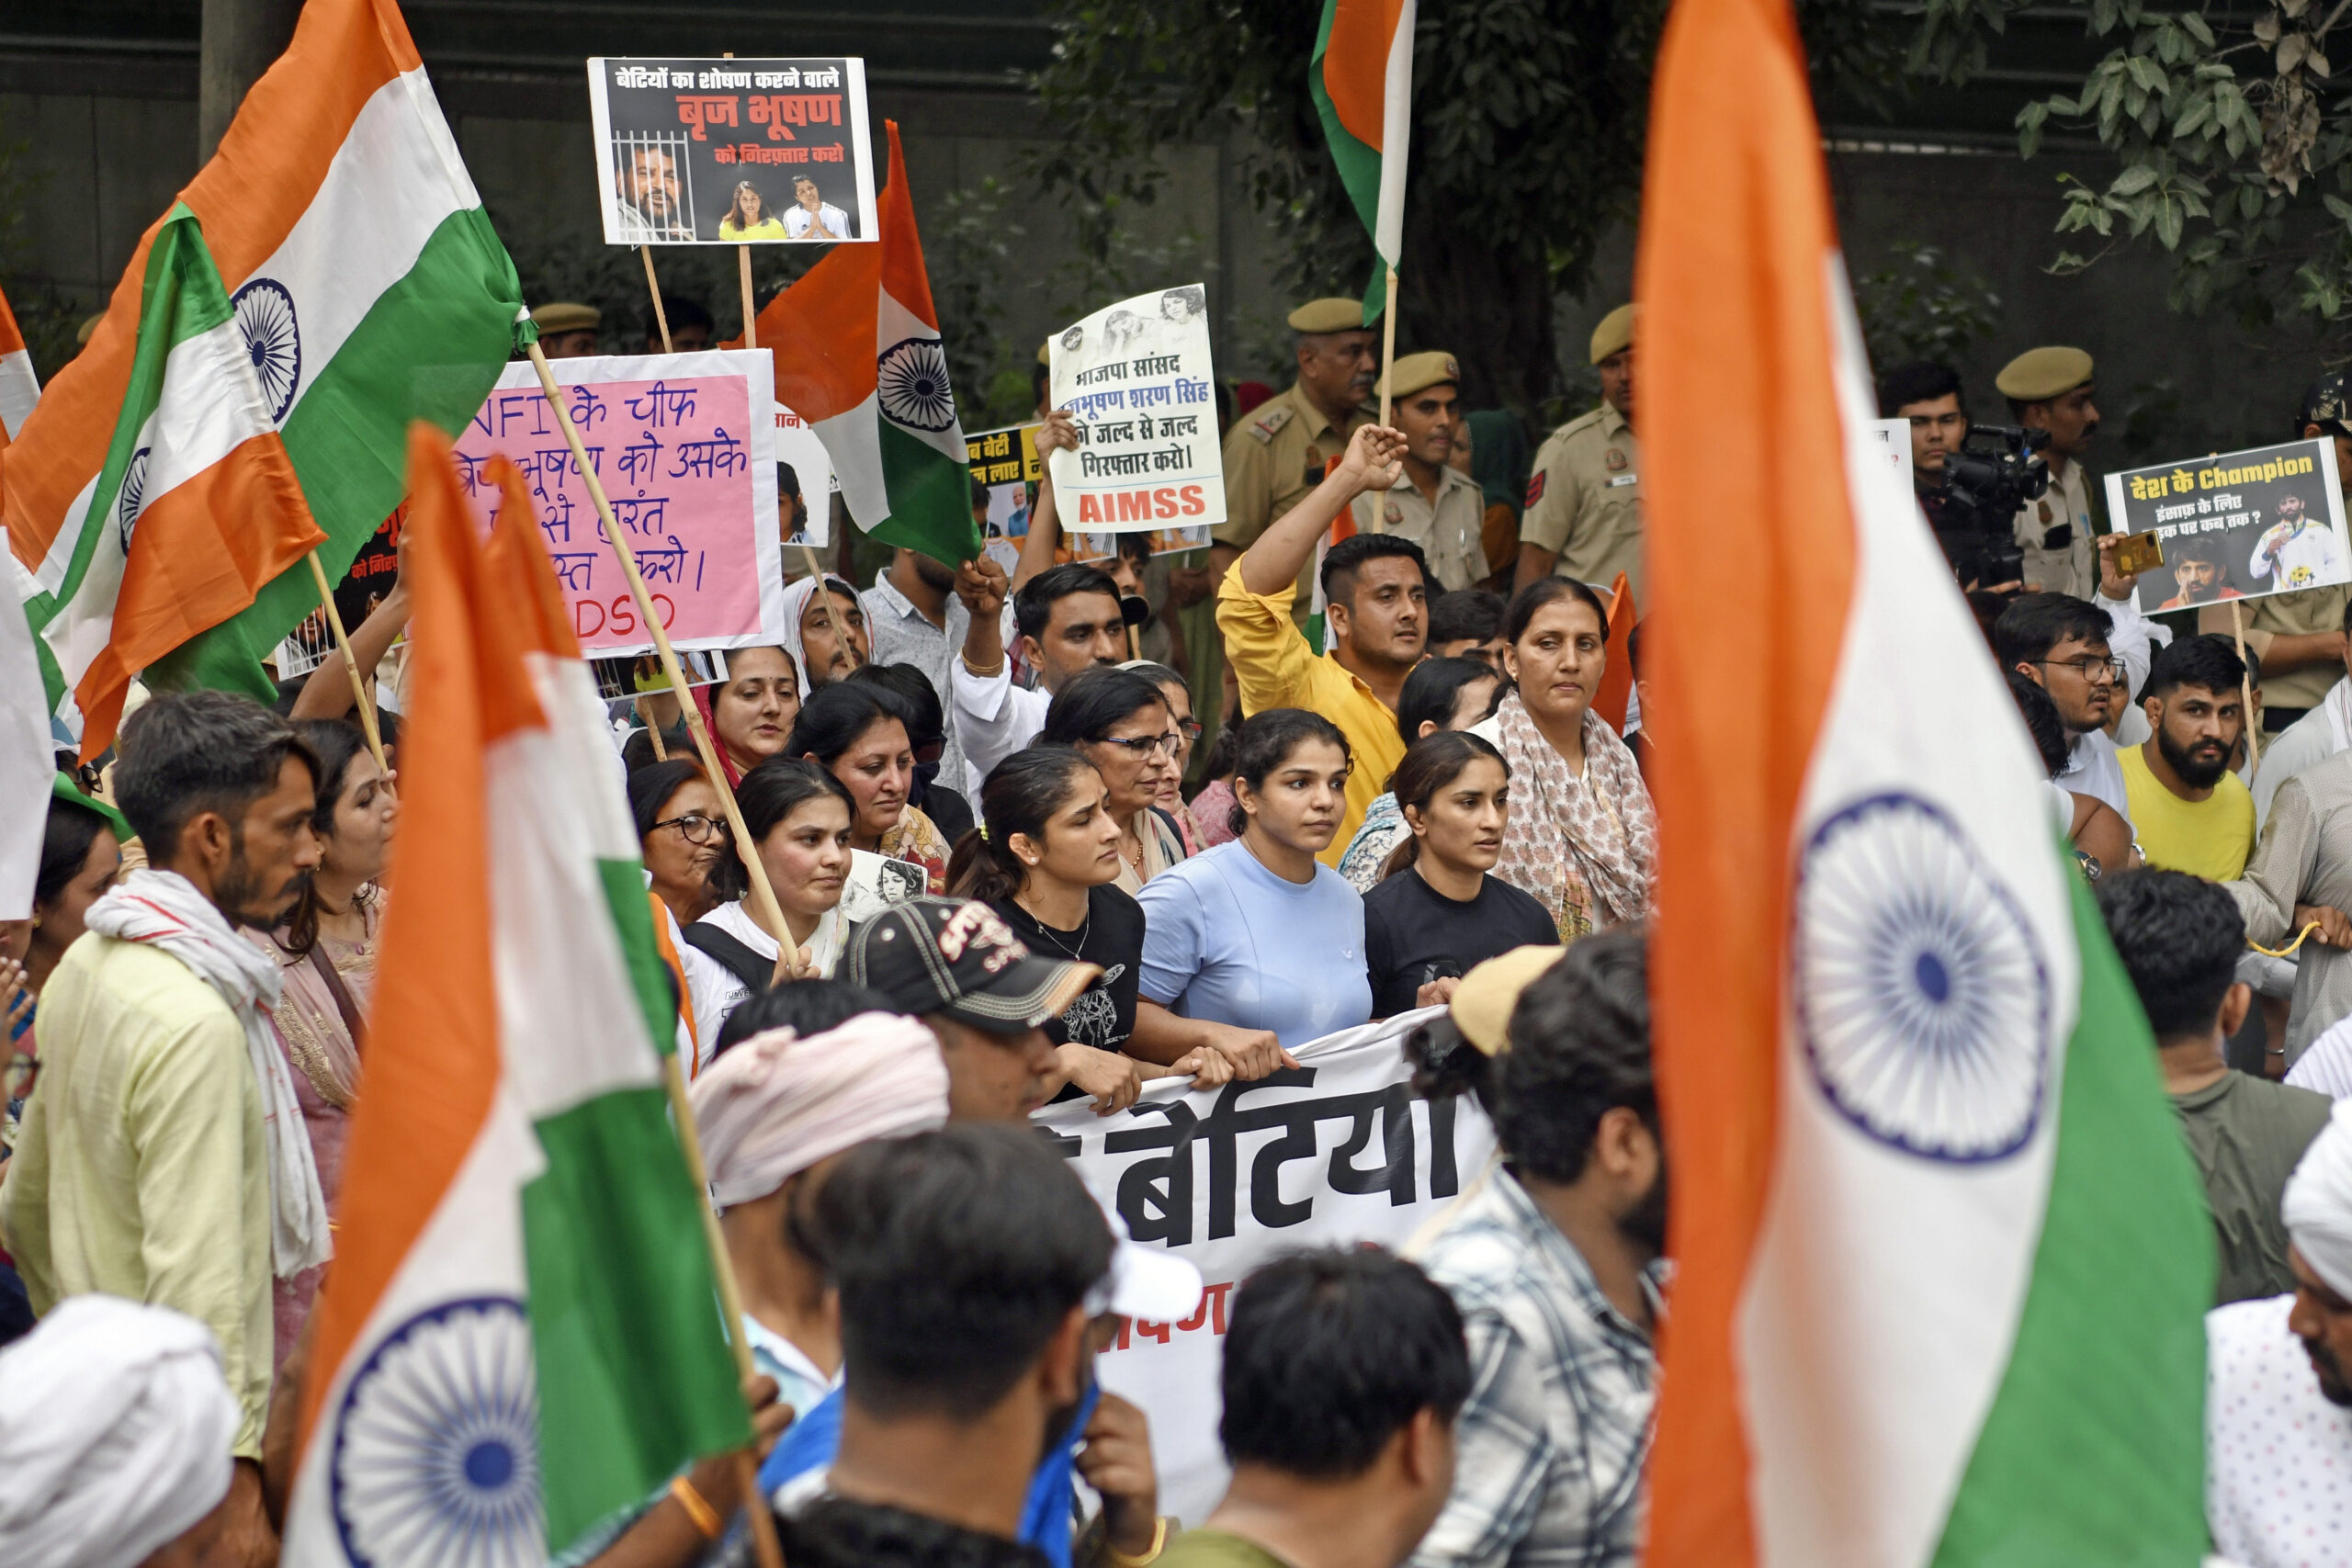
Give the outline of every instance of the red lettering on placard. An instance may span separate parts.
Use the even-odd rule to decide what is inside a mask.
[[[603,629],[605,623],[605,613],[602,606],[594,601],[583,598],[574,602],[575,636],[584,642],[599,634]],[[592,615],[594,618],[593,626],[588,619]]]
[[[1150,491],[1119,491],[1114,498],[1115,505],[1114,520],[1121,522],[1149,521]]]
[[[1104,520],[1099,497],[1090,492],[1081,495],[1079,520],[1081,524],[1099,523]]]
[[[1205,504],[1203,495],[1203,486],[1196,484],[1183,486],[1179,493],[1182,500],[1182,513],[1187,516],[1198,516],[1205,512]]]

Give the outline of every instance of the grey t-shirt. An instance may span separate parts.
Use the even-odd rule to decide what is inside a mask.
[[[2325,1096],[2230,1070],[2221,1080],[2201,1089],[2172,1097],[2204,1186],[2216,1228],[2221,1258],[2215,1304],[2277,1295],[2296,1289],[2287,1260],[2288,1240],[2279,1212],[2285,1183],[2306,1148],[2329,1119],[2333,1102]]]

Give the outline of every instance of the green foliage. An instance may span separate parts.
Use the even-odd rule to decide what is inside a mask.
[[[77,334],[83,320],[106,307],[105,298],[81,301],[48,277],[28,269],[34,248],[28,224],[30,216],[46,205],[46,173],[29,167],[30,140],[7,137],[0,130],[0,283],[43,386],[79,352]]]
[[[1931,245],[1917,242],[1895,242],[1888,247],[1895,265],[1854,278],[1854,295],[1871,364],[1882,368],[1910,360],[1957,361],[1973,343],[1993,332],[1998,321],[2001,299],[1980,275]]]
[[[2021,153],[2035,157],[2050,131],[2087,134],[2124,165],[2101,186],[2062,174],[2066,197],[2056,231],[2098,243],[2089,253],[2061,250],[2052,270],[2080,272],[2121,245],[2151,239],[2172,258],[2171,305],[2193,312],[2221,302],[2253,321],[2296,310],[2335,324],[2352,311],[2352,101],[2334,88],[2327,49],[2346,7],[2307,0],[2269,0],[2245,9],[2158,12],[2134,0],[2076,0],[2087,34],[2114,43],[2086,74],[2080,92],[2029,102],[2016,118]],[[1926,0],[1911,59],[1919,69],[1961,83],[1985,66],[1988,39],[2025,0]]]
[[[923,235],[926,265],[939,317],[961,422],[967,431],[987,429],[1018,421],[1032,410],[1029,377],[1018,360],[1019,349],[1002,336],[1005,303],[1017,243],[1025,238],[1025,230],[1007,215],[1012,194],[990,175],[975,186],[946,193]]]

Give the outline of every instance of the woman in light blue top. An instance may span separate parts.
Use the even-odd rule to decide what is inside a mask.
[[[1245,1080],[1295,1064],[1287,1048],[1365,1022],[1372,1016],[1362,900],[1339,874],[1315,858],[1331,842],[1343,815],[1351,754],[1341,731],[1319,715],[1289,708],[1261,712],[1241,726],[1234,784],[1237,838],[1171,868],[1146,884],[1139,897],[1147,919],[1136,1016],[1129,1051],[1162,1062],[1204,1045],[1224,1054]]]

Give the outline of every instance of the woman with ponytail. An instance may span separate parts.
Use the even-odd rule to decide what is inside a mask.
[[[1488,874],[1498,859],[1510,811],[1509,767],[1493,744],[1469,731],[1437,731],[1412,743],[1392,777],[1392,790],[1408,834],[1388,856],[1381,881],[1364,896],[1365,950],[1376,1018],[1449,1001],[1459,979],[1478,963],[1521,946],[1555,942],[1550,915],[1535,897]]]
[[[1225,1080],[1224,1061],[1211,1053],[1198,1053],[1169,1068],[1144,1063],[1124,1053],[1134,1025],[1145,921],[1136,899],[1116,886],[1123,826],[1112,813],[1109,790],[1093,764],[1071,746],[1037,744],[1008,756],[989,773],[979,793],[982,824],[960,840],[947,872],[950,896],[987,902],[1036,953],[1095,964],[1102,975],[1059,1016],[1042,1026],[1057,1046],[1066,1082],[1093,1096],[1104,1114],[1133,1103],[1145,1079],[1182,1071],[1206,1087]]]

